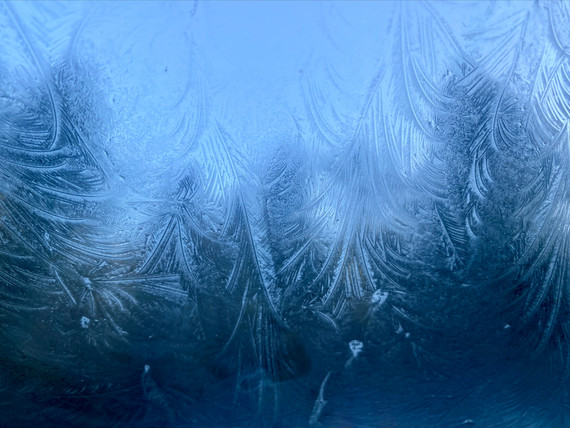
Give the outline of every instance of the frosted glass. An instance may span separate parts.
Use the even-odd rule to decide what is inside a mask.
[[[570,305],[570,3],[562,1],[332,2],[260,1],[208,2],[4,2],[0,7],[0,426],[97,427],[566,427],[569,423]]]

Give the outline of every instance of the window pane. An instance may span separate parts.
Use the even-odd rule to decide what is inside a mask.
[[[249,426],[562,427],[568,425],[570,226],[570,12],[569,2],[452,1],[442,2],[148,1],[140,2],[4,2],[0,11],[0,426],[42,426],[232,427]]]

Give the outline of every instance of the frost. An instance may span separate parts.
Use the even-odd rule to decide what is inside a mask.
[[[318,426],[320,425],[318,420],[325,407],[327,402],[324,398],[324,390],[332,372],[328,372],[322,382],[319,389],[319,393],[317,398],[314,404],[313,410],[309,419],[309,426]]]
[[[374,2],[5,2],[0,5],[0,398],[0,426],[27,426],[38,417],[64,425],[103,426],[444,426],[477,425],[568,427],[570,358],[570,42],[568,1],[480,1]]]
[[[352,358],[354,358],[358,356],[362,351],[363,347],[363,343],[357,340],[353,340],[349,342],[349,347],[352,354]]]
[[[85,329],[89,328],[90,322],[91,324],[91,319],[87,317],[83,316],[82,316],[80,320],[81,326],[81,327]]]
[[[372,303],[376,304],[377,307],[381,306],[385,302],[388,297],[389,296],[387,292],[384,292],[380,290],[376,290],[372,295],[371,300]]]
[[[361,341],[357,340],[351,340],[349,343],[349,348],[351,353],[351,357],[346,361],[345,368],[347,368],[351,367],[354,362],[362,351],[364,347],[364,345]]]

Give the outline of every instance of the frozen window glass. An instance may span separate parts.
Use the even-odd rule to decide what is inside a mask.
[[[0,5],[0,426],[91,427],[560,427],[570,426],[570,2],[552,1],[341,2],[254,1],[126,2],[5,2]]]

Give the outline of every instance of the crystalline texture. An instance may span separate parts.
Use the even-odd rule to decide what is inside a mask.
[[[399,426],[450,427],[462,425],[568,427],[570,228],[570,8],[567,2],[189,2],[4,2],[0,11],[0,426],[31,426],[41,417],[47,426]]]

